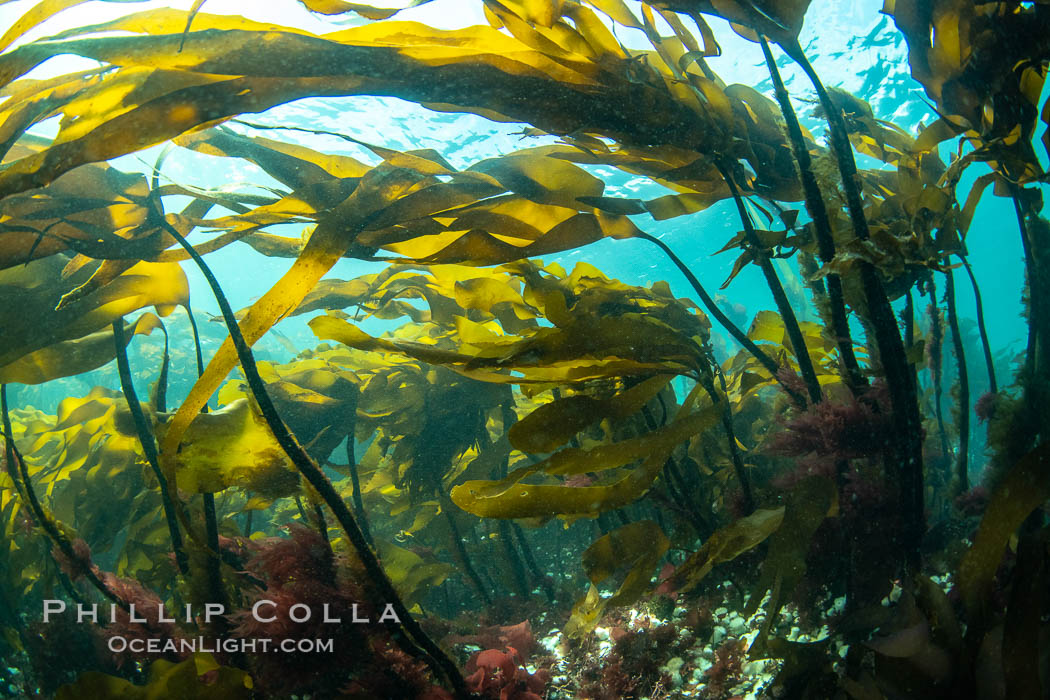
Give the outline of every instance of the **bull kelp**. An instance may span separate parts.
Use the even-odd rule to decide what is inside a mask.
[[[383,7],[332,0],[164,3],[129,0],[0,0],[0,384],[3,444],[0,477],[0,696],[74,698],[597,698],[1050,698],[1050,225],[1043,213],[1050,149],[1050,2],[1041,0],[649,0],[419,0]]]

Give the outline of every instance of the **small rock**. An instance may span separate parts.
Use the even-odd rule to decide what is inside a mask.
[[[765,660],[757,660],[755,661],[748,662],[742,666],[742,673],[747,676],[755,676],[761,674],[765,666]]]
[[[680,671],[685,662],[681,657],[674,657],[667,662],[664,666],[660,667],[660,671],[666,674],[670,677],[672,687],[677,688],[683,684],[683,680]]]

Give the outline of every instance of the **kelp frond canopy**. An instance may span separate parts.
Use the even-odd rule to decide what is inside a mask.
[[[0,695],[79,697],[635,698],[680,697],[1035,698],[1048,694],[1050,487],[1050,226],[1042,214],[1050,144],[1050,2],[885,0],[883,31],[904,36],[911,72],[934,116],[916,129],[880,118],[863,98],[823,83],[800,40],[809,0],[470,0],[484,24],[446,30],[403,19],[431,0],[385,9],[336,0],[266,3],[317,31],[206,11],[124,7],[100,23],[54,30],[88,0],[42,0],[0,7],[13,20],[0,38],[0,379],[3,407],[0,575]],[[432,110],[524,125],[517,147],[467,161],[433,149],[397,150],[340,117],[338,130],[273,117],[290,102],[338,97],[391,97]],[[969,250],[996,236],[1023,252],[1026,345],[1013,368],[996,359]],[[732,269],[721,290],[760,279],[773,304],[753,313],[708,290],[710,268],[675,248],[716,228],[700,211],[732,211]],[[656,252],[671,282],[621,281],[566,251],[609,249]],[[289,261],[243,310],[226,298],[232,252],[241,270],[266,269],[264,257]],[[714,71],[733,30],[734,61],[765,65],[772,89],[727,83]],[[190,183],[172,161],[252,174],[255,184]],[[39,616],[39,610],[110,602],[113,614],[83,625]],[[241,643],[255,639],[331,641],[321,653],[272,654]],[[1006,198],[1017,222],[982,227],[977,207],[992,197]],[[223,331],[190,303],[191,280],[204,279]],[[296,345],[282,331],[301,315],[316,338]],[[624,176],[659,197],[619,197]],[[765,680],[747,680],[744,661],[764,661]],[[672,237],[653,234],[668,219],[691,229]],[[28,402],[61,394],[52,415]],[[157,640],[157,654],[113,640]],[[976,333],[960,314],[974,298]],[[795,112],[814,93],[815,112]],[[615,642],[599,653],[596,633]]]

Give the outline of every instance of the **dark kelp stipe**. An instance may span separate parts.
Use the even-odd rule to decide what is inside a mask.
[[[877,116],[865,100],[823,83],[799,41],[809,0],[480,0],[488,25],[446,31],[394,18],[402,10],[331,0],[299,0],[304,9],[350,26],[322,34],[204,10],[151,9],[27,42],[23,36],[80,1],[40,0],[0,37],[0,371],[4,446],[0,479],[0,651],[23,668],[3,684],[27,696],[87,697],[632,698],[667,692],[694,637],[718,648],[692,682],[698,697],[729,698],[745,660],[777,660],[768,691],[802,698],[1035,698],[1047,695],[1050,465],[1050,224],[1042,215],[1050,142],[1050,102],[1042,99],[1050,57],[1050,4],[1043,0],[884,0],[936,119],[913,133]],[[399,151],[355,136],[246,117],[304,97],[392,96],[437,110],[523,124],[546,143],[456,167],[434,150]],[[645,221],[686,217],[726,201],[740,228],[719,250],[737,256],[722,291],[754,264],[777,309],[755,312],[748,328],[670,242],[642,229]],[[967,236],[1019,236],[1024,256],[1027,346],[1012,376],[996,365]],[[549,258],[608,238],[644,240],[683,274],[697,301],[675,297],[666,281],[636,287],[581,261],[569,271]],[[243,256],[289,258],[287,270],[250,307],[234,311],[207,256],[236,243]],[[262,170],[272,186],[204,189],[165,178],[165,159],[178,152]],[[739,59],[768,68],[774,96],[720,79],[708,60],[723,53],[708,18],[723,19],[755,49]],[[216,643],[257,638],[335,638],[333,654],[183,653],[176,641],[199,637]],[[114,619],[95,625],[35,623],[43,599],[114,603]],[[804,129],[777,60],[781,52],[805,74],[827,142]],[[216,296],[224,332],[192,312],[184,264],[197,266]],[[672,192],[649,200],[610,196],[601,174],[611,169],[647,178]],[[755,629],[717,645],[710,608],[731,599]],[[48,381],[79,388],[51,415],[11,398]],[[326,605],[346,616],[397,617],[365,626],[288,621],[289,610]],[[987,194],[1008,199],[1017,221],[992,232],[970,227]],[[165,654],[104,653],[98,640],[115,635],[172,641]],[[161,606],[223,602],[222,619],[159,620]],[[50,59],[72,54],[100,65],[42,80],[28,75]],[[125,172],[109,161],[163,143],[153,173]],[[295,347],[276,325],[305,313],[319,346]],[[638,610],[679,610],[678,623],[626,630]],[[560,660],[533,639],[541,616],[561,632]],[[981,348],[967,347],[962,298],[974,294]],[[828,629],[804,642],[777,622],[785,613]],[[971,413],[987,427],[988,468],[976,470]],[[325,276],[344,258],[371,263],[376,271],[345,280]],[[274,338],[291,352],[288,362],[259,359],[261,344]],[[283,622],[262,627],[249,611],[271,600]],[[342,142],[365,160],[301,144]],[[595,652],[595,631],[609,635],[612,651]]]

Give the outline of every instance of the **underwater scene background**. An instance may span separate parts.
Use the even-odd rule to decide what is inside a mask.
[[[1050,309],[1050,229],[1044,203],[1050,147],[1050,3],[1043,0],[415,0],[382,8],[337,0],[277,1],[0,0],[0,379],[3,421],[0,480],[0,696],[78,698],[853,698],[1050,698]]]

